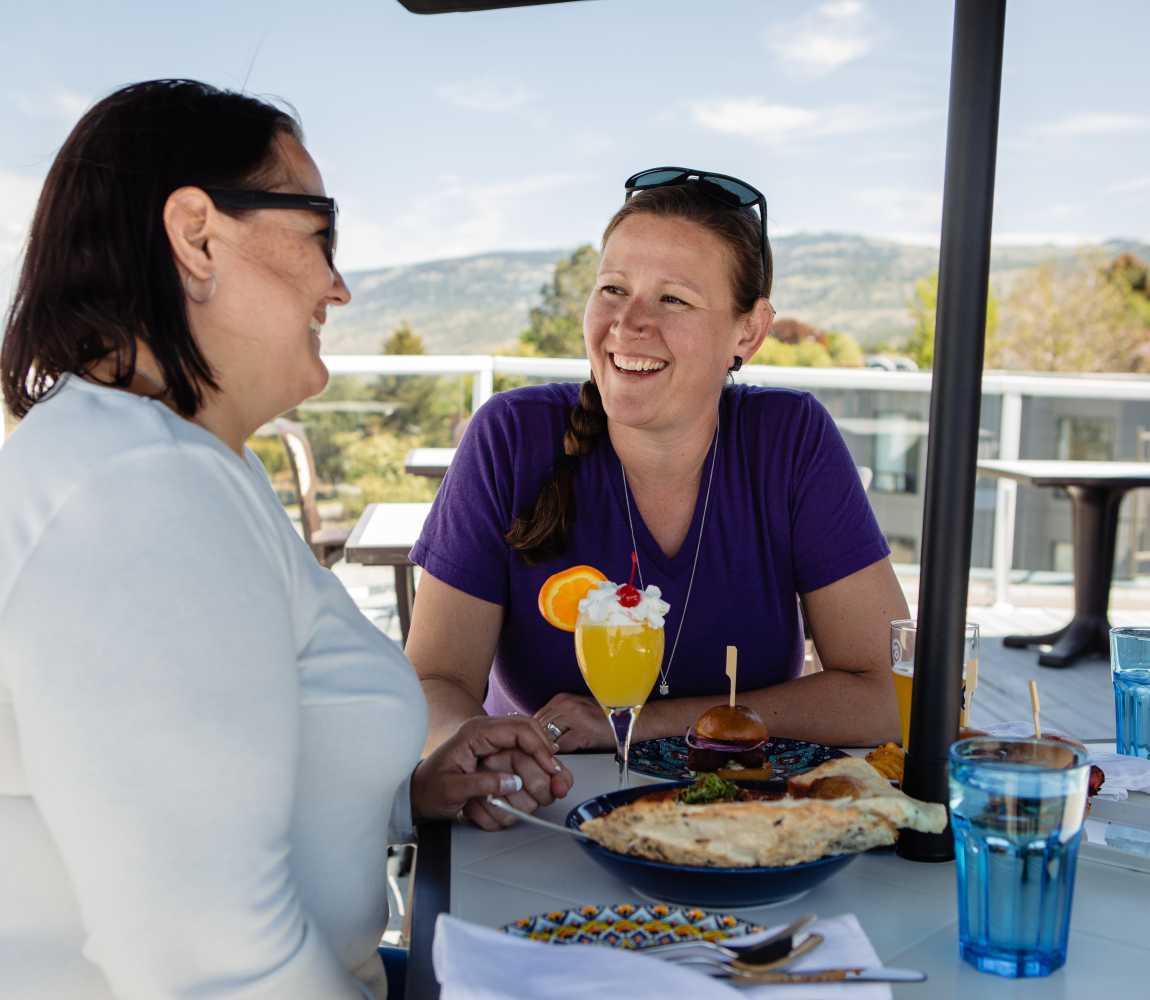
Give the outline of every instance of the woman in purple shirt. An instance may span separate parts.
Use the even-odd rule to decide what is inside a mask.
[[[740,701],[754,706],[772,734],[849,746],[897,739],[898,717],[889,675],[888,623],[908,610],[850,454],[827,411],[807,392],[727,384],[727,376],[757,351],[771,328],[771,254],[764,230],[765,200],[748,184],[723,176],[661,167],[627,182],[628,199],[606,228],[599,273],[583,319],[591,381],[526,388],[498,394],[474,415],[411,557],[424,569],[406,651],[418,670],[430,705],[431,744],[447,738],[468,716],[524,712],[554,725],[561,751],[613,748],[611,729],[578,672],[572,635],[547,623],[538,610],[539,588],[552,573],[583,563],[599,568],[610,580],[625,580],[635,550],[642,584],[657,584],[670,604],[662,675],[636,725],[635,740],[682,734],[727,688],[723,652],[729,643],[739,648]],[[803,629],[800,602],[824,670],[802,677]],[[520,804],[531,809],[532,766],[522,761],[526,783]]]

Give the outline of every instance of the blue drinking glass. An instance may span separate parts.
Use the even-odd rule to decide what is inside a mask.
[[[949,754],[950,808],[956,855],[960,956],[979,970],[1009,977],[1046,976],[1065,964],[1077,856],[1085,815],[1089,768],[1084,748],[1052,740],[977,737],[952,744]]]
[[[1119,754],[1150,758],[1150,628],[1123,627],[1110,629],[1112,678],[1114,689],[1116,725],[1116,749]]]

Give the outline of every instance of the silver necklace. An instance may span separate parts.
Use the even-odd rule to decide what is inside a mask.
[[[696,547],[680,620],[666,668],[660,670],[659,695],[668,696],[670,692],[668,679],[684,624],[692,590],[706,519],[717,454],[719,429],[718,415],[716,415],[716,428],[713,443],[713,451]],[[620,457],[619,461],[622,477],[625,502],[632,547],[636,557],[636,568],[639,579],[640,589],[644,589],[643,575],[638,556],[625,469]]]

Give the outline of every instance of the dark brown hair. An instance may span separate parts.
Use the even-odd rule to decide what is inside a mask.
[[[678,218],[694,222],[718,236],[728,249],[734,306],[740,316],[751,311],[760,297],[769,297],[773,279],[773,262],[769,244],[763,261],[758,217],[751,209],[735,210],[717,201],[693,184],[640,190],[617,211],[605,228],[602,246],[625,219],[641,214]],[[566,549],[568,533],[576,515],[572,483],[579,456],[591,453],[608,424],[598,388],[591,379],[581,385],[578,404],[570,411],[559,457],[550,478],[543,484],[530,512],[518,515],[505,539],[530,566],[555,558]]]
[[[62,373],[85,373],[106,356],[115,359],[115,372],[109,384],[126,388],[135,376],[137,338],[151,350],[162,371],[169,400],[181,415],[192,417],[200,408],[204,388],[218,389],[209,365],[194,341],[188,322],[185,296],[162,219],[167,196],[182,186],[229,188],[270,186],[277,162],[273,141],[284,133],[302,141],[300,127],[292,115],[264,101],[190,80],[157,80],[126,86],[100,101],[82,117],[63,144],[48,173],[37,204],[0,354],[4,397],[11,413],[20,418],[49,394]]]

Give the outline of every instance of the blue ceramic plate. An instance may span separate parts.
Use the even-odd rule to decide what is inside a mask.
[[[560,911],[553,911],[523,918],[500,929],[511,935],[554,944],[600,944],[626,949],[638,949],[676,941],[695,940],[719,941],[761,931],[763,927],[729,914],[710,913],[700,909],[654,904],[625,902],[607,906],[594,904]]]
[[[831,855],[814,861],[786,867],[720,867],[675,865],[618,853],[586,839],[579,843],[593,860],[641,894],[659,900],[690,906],[716,909],[758,906],[785,901],[802,895],[853,861],[856,854]],[[586,820],[607,814],[617,807],[658,790],[685,786],[687,781],[635,787],[607,793],[585,801],[571,810],[566,819],[568,827],[578,828]]]
[[[630,749],[629,768],[633,772],[665,780],[681,780],[694,776],[687,766],[688,749],[684,737],[669,737],[635,743]],[[812,742],[783,738],[769,738],[766,743],[766,761],[772,765],[775,778],[785,779],[809,770],[827,761],[848,755],[841,750]]]

